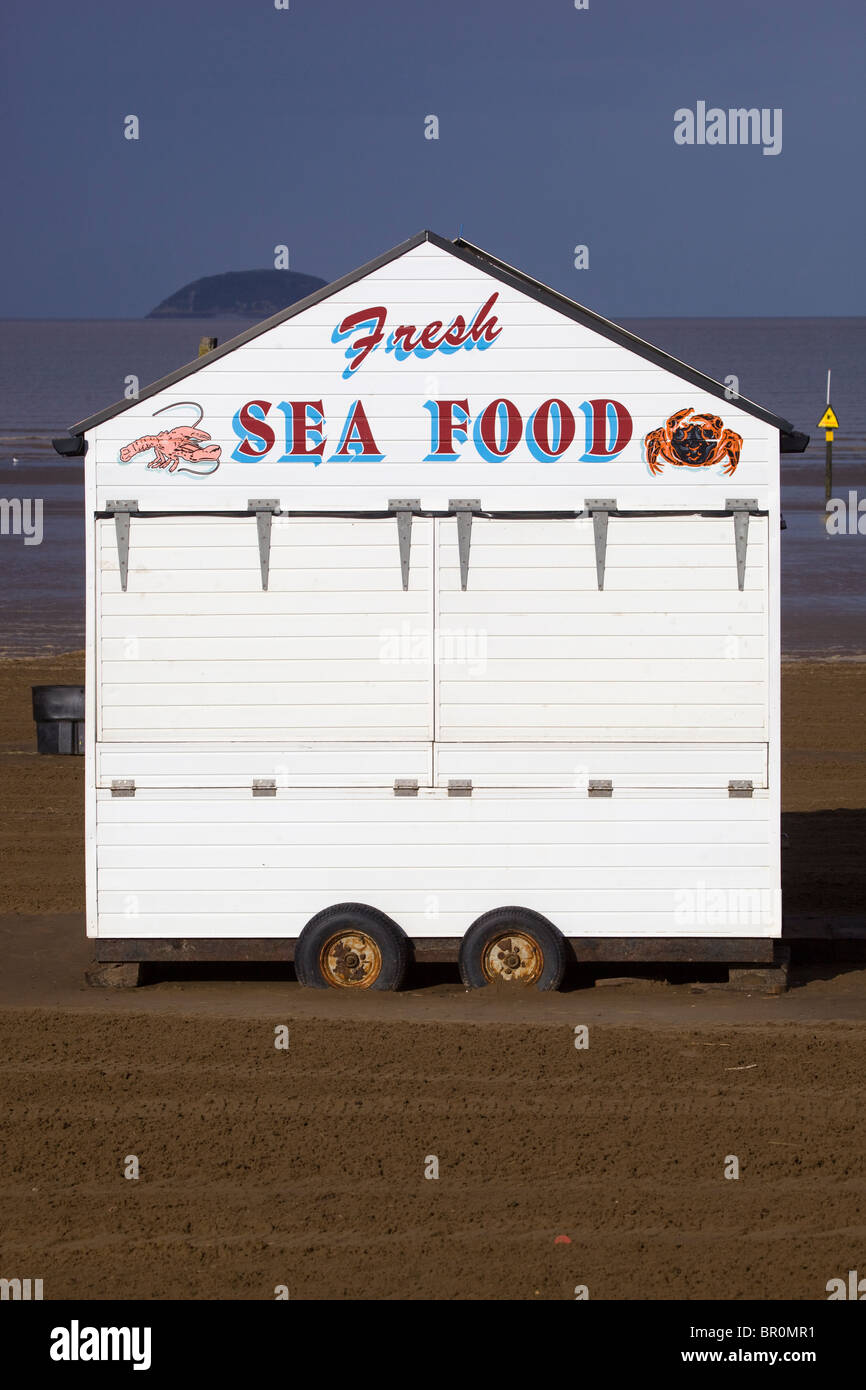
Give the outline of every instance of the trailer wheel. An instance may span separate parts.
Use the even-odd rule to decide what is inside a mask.
[[[323,910],[309,921],[298,938],[294,961],[297,978],[302,985],[315,988],[397,990],[401,988],[409,962],[410,953],[408,940],[400,927],[382,912],[369,906],[355,903],[344,903]]]
[[[481,988],[495,982],[531,985],[540,990],[556,990],[560,985],[567,958],[565,941],[558,929],[543,916],[529,909],[514,906],[494,909],[480,916],[467,931],[461,944],[459,964],[462,981],[468,988]]]

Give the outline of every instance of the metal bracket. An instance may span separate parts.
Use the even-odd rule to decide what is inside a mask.
[[[726,510],[733,513],[738,581],[738,588],[742,591],[744,587],[749,521],[749,514],[758,510],[758,504],[756,499],[740,499],[726,499]]]
[[[461,584],[461,590],[465,591],[467,587],[472,523],[472,515],[481,511],[480,499],[451,499],[448,504],[449,512],[453,512],[457,519],[457,531]]]
[[[417,779],[400,778],[395,779],[393,788],[395,796],[417,796],[419,788]]]
[[[111,794],[112,798],[130,798],[135,796],[135,783],[133,779],[118,779],[112,781],[110,785]]]
[[[602,779],[590,779],[588,782],[588,796],[591,798],[608,798],[612,796],[613,788],[612,780]]]
[[[121,587],[122,591],[127,591],[129,549],[130,537],[130,515],[138,512],[138,500],[120,499],[107,501],[106,510],[114,513]]]
[[[598,589],[603,591],[606,557],[606,552],[609,514],[617,510],[616,500],[609,498],[598,498],[594,499],[585,499],[584,510],[592,518],[593,524]]]
[[[271,534],[271,527],[273,515],[279,512],[279,499],[258,498],[248,500],[248,510],[256,516],[260,566],[263,592],[268,589]]]
[[[403,589],[408,591],[410,562],[412,518],[413,514],[420,513],[420,499],[391,499],[388,503],[388,510],[396,514],[397,518],[398,535]]]
[[[254,778],[252,782],[252,793],[253,797],[272,797],[276,796],[276,783],[275,779],[269,778]]]
[[[751,798],[753,795],[753,784],[751,780],[730,780],[728,786],[728,793],[730,798]]]
[[[449,779],[447,786],[447,793],[449,797],[467,797],[472,795],[472,783],[470,779]]]

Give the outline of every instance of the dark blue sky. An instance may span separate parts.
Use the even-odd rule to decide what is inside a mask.
[[[3,200],[0,317],[137,317],[190,279],[220,271],[273,265],[273,246],[288,244],[292,268],[334,279],[424,227],[464,236],[612,318],[639,315],[828,315],[865,313],[866,5],[855,0],[594,0],[580,13],[572,0],[292,0],[286,13],[267,0],[79,0],[3,0]],[[783,108],[783,151],[767,157],[758,146],[682,147],[673,143],[674,111],[702,100],[715,107]],[[573,269],[573,247],[589,245],[590,270]],[[124,140],[123,119],[140,117],[140,140]],[[424,140],[424,117],[438,115],[440,139]]]

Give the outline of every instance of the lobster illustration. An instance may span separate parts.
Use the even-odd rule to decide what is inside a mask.
[[[211,439],[210,434],[198,428],[204,412],[198,404],[193,402],[178,402],[162,408],[156,415],[180,405],[192,405],[200,412],[195,426],[179,426],[154,434],[144,435],[121,448],[119,457],[122,462],[129,462],[133,457],[150,449],[154,451],[154,458],[147,463],[147,467],[153,469],[167,469],[174,473],[182,463],[212,462],[213,468],[203,471],[210,472],[218,465],[221,455],[221,446],[213,444],[202,446],[200,442]],[[181,471],[200,471],[185,469],[181,466]]]
[[[723,472],[729,477],[733,474],[739,461],[742,444],[742,437],[724,426],[720,418],[709,413],[695,414],[692,407],[677,410],[664,425],[646,434],[644,441],[649,468],[654,475],[662,472],[661,459],[678,466],[695,467],[707,467],[724,460]]]

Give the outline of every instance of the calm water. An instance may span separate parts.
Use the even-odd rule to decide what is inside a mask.
[[[0,497],[43,497],[45,544],[26,547],[19,537],[0,537],[0,652],[25,653],[79,648],[84,640],[82,461],[60,461],[51,448],[51,437],[122,397],[128,372],[147,385],[195,356],[200,336],[233,337],[247,325],[241,321],[140,321],[0,322]],[[828,537],[824,526],[823,497],[824,444],[814,425],[823,409],[826,369],[832,367],[832,400],[842,425],[834,443],[834,493],[845,497],[851,489],[866,497],[866,319],[648,319],[625,321],[631,330],[720,381],[735,373],[741,393],[770,408],[813,436],[806,454],[783,456],[783,508],[788,527],[783,536],[783,647],[788,654],[866,652],[866,536]]]

